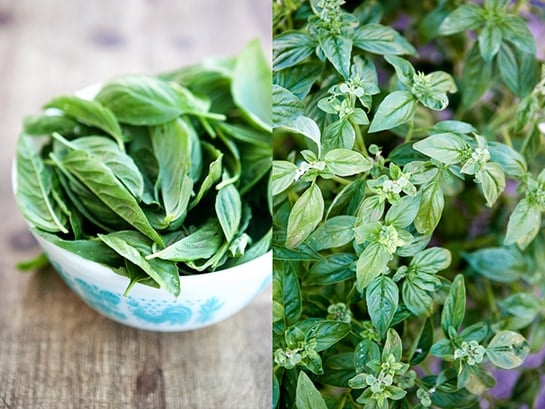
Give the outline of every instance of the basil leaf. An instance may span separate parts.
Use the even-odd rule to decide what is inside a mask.
[[[386,96],[379,106],[372,121],[368,132],[372,133],[390,129],[411,121],[414,117],[416,110],[416,100],[412,94],[407,91],[394,91]]]
[[[92,156],[102,161],[112,170],[115,175],[138,201],[142,198],[144,191],[144,181],[141,173],[132,158],[123,151],[110,139],[99,136],[85,136],[69,142],[70,146],[76,149],[87,151]]]
[[[292,162],[275,160],[273,161],[272,174],[272,195],[275,196],[281,193],[287,189],[295,180],[297,173],[298,167],[294,164]]]
[[[463,257],[476,272],[494,281],[507,283],[516,281],[529,272],[529,267],[525,258],[516,248],[492,247],[481,249],[468,254],[464,254]]]
[[[17,142],[16,161],[17,178],[16,193],[16,197],[19,208],[26,219],[35,226],[43,230],[50,232],[59,232],[68,233],[66,226],[67,221],[65,216],[56,205],[51,194],[51,180],[54,176],[51,168],[45,165],[40,156],[36,151],[36,146],[31,137],[21,134]]]
[[[180,294],[180,281],[178,269],[174,263],[156,259],[150,260],[146,260],[145,256],[151,252],[151,242],[145,237],[134,231],[119,231],[108,235],[98,234],[98,236],[103,242],[117,253],[139,267],[143,270],[166,291],[176,297]]]
[[[491,162],[489,162],[478,172],[477,176],[480,181],[482,188],[488,207],[492,207],[504,190],[506,185],[505,175],[499,164]]]
[[[373,162],[368,158],[357,152],[347,149],[334,149],[329,151],[325,154],[324,159],[329,170],[330,170],[335,174],[339,176],[348,176],[369,171],[373,166]]]
[[[316,227],[322,218],[324,210],[324,202],[321,191],[317,184],[313,183],[296,201],[290,213],[287,226],[286,248],[294,248],[305,240]]]
[[[354,46],[369,52],[382,55],[401,54],[414,54],[417,52],[410,43],[393,28],[374,23],[370,23],[362,26],[355,31],[353,38]]]
[[[530,203],[528,199],[524,197],[516,206],[509,218],[506,236],[503,243],[506,245],[517,243],[521,249],[525,249],[538,233],[541,225],[541,211],[539,206]]]
[[[324,351],[332,346],[349,334],[351,327],[349,324],[343,322],[327,320],[318,321],[313,324],[308,331],[305,336],[306,341],[315,339],[316,341],[315,351],[318,352]]]
[[[273,47],[273,65],[275,70],[279,71],[298,64],[314,53],[315,46],[316,46],[313,40],[308,34],[298,31],[288,31],[274,38]]]
[[[398,306],[398,301],[399,297],[398,288],[394,281],[390,278],[384,275],[379,275],[368,285],[366,292],[366,300],[368,311],[374,326],[382,338],[383,338],[391,323]]]
[[[314,285],[328,285],[347,280],[355,277],[355,269],[356,257],[350,253],[337,253],[326,256],[323,260],[320,260],[313,264],[310,270],[304,279],[305,284]]]
[[[299,99],[288,90],[277,85],[273,85],[272,98],[273,109],[272,114],[273,115],[272,119],[274,127],[278,127],[293,120],[298,116],[302,114],[303,105]]]
[[[345,118],[334,122],[327,126],[322,137],[321,144],[321,151],[325,153],[331,150],[338,149],[351,149],[354,145],[356,133],[353,127],[350,123],[348,119]]]
[[[444,19],[439,28],[439,35],[449,35],[468,30],[472,30],[479,27],[485,23],[484,12],[482,8],[475,4],[464,4],[453,11]]]
[[[327,220],[316,229],[307,239],[307,244],[315,250],[318,251],[330,248],[334,248],[343,246],[349,243],[353,240],[354,236],[353,226],[354,226],[356,218],[352,216],[336,216]]]
[[[114,175],[110,168],[84,151],[76,150],[66,154],[62,161],[63,166],[102,201],[107,206],[120,217],[148,237],[160,245],[163,245],[162,239],[152,227],[138,204],[136,200]]]
[[[424,235],[431,234],[437,226],[442,216],[445,202],[444,195],[439,183],[439,178],[437,176],[422,187],[420,207],[414,221],[415,227],[419,233]]]
[[[190,204],[188,208],[192,208],[199,204],[199,203],[207,192],[220,180],[222,173],[223,168],[222,163],[223,157],[223,153],[222,153],[211,145],[203,143],[203,148],[210,153],[215,156],[215,159],[209,163],[208,168],[208,172],[205,177],[201,184],[196,196]]]
[[[482,57],[485,62],[489,63],[498,52],[502,43],[502,32],[498,26],[494,25],[486,25],[482,30],[478,37],[478,41],[480,53]]]
[[[37,136],[44,135],[50,135],[54,132],[57,132],[63,135],[71,135],[78,134],[79,123],[68,117],[63,115],[41,115],[37,116],[28,116],[24,118],[23,132],[27,135]]]
[[[305,373],[304,371],[300,371],[298,376],[296,392],[296,409],[328,409],[326,404],[323,398],[310,379]]]
[[[96,97],[97,101],[114,113],[119,122],[135,125],[158,125],[171,121],[183,113],[181,96],[166,82],[153,77],[143,76],[127,76],[108,83],[102,88]]]
[[[95,127],[102,130],[113,137],[122,151],[124,151],[124,145],[125,137],[113,112],[96,101],[88,100],[73,96],[62,96],[53,99],[44,106],[46,108],[55,108],[63,111],[65,115],[74,119],[86,125]]]
[[[501,331],[495,335],[486,348],[486,353],[491,362],[498,367],[506,369],[511,369],[521,365],[528,354],[529,350],[528,344],[523,336],[513,331]]]
[[[449,267],[452,259],[450,251],[448,249],[437,247],[432,247],[416,254],[410,262],[410,266],[414,266],[418,272],[434,274]]]
[[[339,35],[333,35],[320,38],[319,41],[320,46],[326,57],[331,63],[337,71],[343,78],[348,79],[350,76],[350,57],[352,50],[352,39]]]
[[[235,64],[231,86],[231,92],[235,103],[245,117],[253,124],[257,127],[267,132],[271,132],[272,122],[272,110],[271,106],[272,94],[272,84],[271,71],[257,39],[247,44],[238,57]]]
[[[535,55],[536,51],[536,45],[535,40],[525,21],[521,17],[515,16],[506,16],[499,24],[503,37],[514,45],[518,49],[528,54]]]
[[[385,271],[388,263],[391,259],[391,255],[385,247],[378,243],[372,243],[367,246],[358,259],[356,273],[358,290],[361,291],[369,285],[377,276]]]
[[[494,77],[492,73],[493,64],[487,63],[481,56],[477,42],[466,55],[463,66],[461,86],[462,98],[462,107],[467,110],[477,103],[492,83]]]
[[[188,205],[193,189],[193,181],[188,172],[192,166],[191,159],[191,143],[189,127],[185,121],[178,119],[171,122],[152,128],[151,138],[154,154],[159,165],[159,172],[156,183],[156,189],[160,190],[162,202],[166,212],[164,221],[166,225],[183,220],[187,212]]]
[[[466,294],[465,290],[464,279],[462,275],[458,274],[455,278],[450,287],[449,292],[444,304],[441,317],[441,326],[445,335],[450,336],[449,328],[452,327],[456,330],[458,330],[462,323],[465,315],[466,301]]]
[[[466,144],[460,136],[453,133],[448,132],[446,133],[434,134],[420,141],[416,142],[413,146],[414,149],[442,163],[448,164],[450,165],[459,163],[462,160]]]
[[[235,236],[240,224],[242,212],[241,203],[241,199],[238,191],[234,185],[230,184],[223,187],[218,191],[215,202],[215,207],[216,215],[221,226],[223,232],[227,241],[230,242]]]
[[[209,221],[198,229],[163,249],[145,257],[148,260],[156,258],[180,262],[184,262],[210,258],[220,247],[223,241],[221,227],[214,221]]]

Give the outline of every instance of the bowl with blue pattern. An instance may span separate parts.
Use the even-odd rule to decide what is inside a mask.
[[[146,330],[171,332],[192,330],[214,324],[235,314],[249,304],[271,282],[272,260],[272,251],[243,264],[218,271],[188,276],[181,276],[181,294],[176,298],[160,289],[137,283],[131,289],[127,295],[123,295],[129,283],[129,278],[115,273],[112,269],[66,250],[48,241],[39,235],[35,235],[40,245],[55,269],[70,288],[89,306],[104,316],[128,326]]]

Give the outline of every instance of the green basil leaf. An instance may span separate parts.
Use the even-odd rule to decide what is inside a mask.
[[[171,121],[183,113],[181,96],[166,82],[153,77],[143,76],[126,76],[106,84],[96,97],[97,101],[114,113],[119,122],[135,125],[158,125]]]
[[[384,275],[378,275],[369,285],[366,290],[366,301],[368,310],[372,323],[382,338],[385,336],[386,332],[390,326],[398,306],[399,298],[398,287],[392,279]]]
[[[339,176],[348,176],[369,171],[373,166],[373,162],[368,158],[362,155],[361,153],[347,149],[334,149],[327,152],[324,157],[327,167],[335,174]]]
[[[468,254],[463,254],[464,259],[468,262],[472,269],[478,273],[496,282],[513,282],[517,281],[523,276],[528,273],[529,267],[525,258],[516,248],[494,247],[480,249]]]
[[[205,194],[221,179],[222,172],[223,168],[222,163],[223,157],[223,153],[212,146],[213,145],[203,143],[203,148],[208,151],[213,155],[214,155],[215,159],[210,162],[208,166],[208,172],[205,177],[201,184],[197,194],[194,198],[189,205],[189,209],[193,208],[200,203]]]
[[[180,118],[153,128],[151,135],[151,141],[155,157],[159,166],[159,171],[156,183],[156,190],[160,191],[161,198],[165,209],[164,223],[168,225],[183,220],[187,212],[189,202],[193,189],[193,181],[189,175],[189,171],[192,166],[191,161],[191,143],[189,125]]]
[[[328,125],[324,132],[321,142],[321,151],[326,153],[331,150],[338,149],[351,149],[354,145],[356,133],[353,127],[348,120],[349,119],[344,118]]]
[[[510,216],[507,227],[507,232],[504,241],[505,246],[516,243],[523,249],[527,247],[533,240],[538,233],[541,225],[541,209],[536,205],[531,204],[527,198],[524,198],[518,203]]]
[[[81,240],[65,240],[60,238],[54,234],[48,233],[38,229],[33,229],[33,232],[37,234],[49,242],[70,252],[78,255],[84,258],[110,267],[122,265],[122,258],[115,252],[101,241],[97,239]]]
[[[466,144],[460,136],[456,134],[447,132],[445,133],[435,134],[417,142],[413,146],[414,149],[442,163],[450,165],[460,163],[466,149]]]
[[[323,398],[310,379],[305,373],[304,371],[300,371],[297,382],[296,395],[296,409],[328,409],[326,404]]]
[[[282,128],[295,133],[303,135],[311,141],[317,146],[319,151],[321,144],[321,133],[319,128],[316,122],[312,119],[304,115],[300,115],[294,119],[282,125]]]
[[[352,49],[352,39],[338,35],[331,35],[319,39],[320,46],[326,57],[331,63],[337,71],[344,79],[348,79],[350,76],[350,60]]]
[[[487,63],[481,56],[477,42],[466,55],[463,65],[461,85],[462,99],[462,107],[467,110],[477,103],[492,83],[494,76],[492,72],[493,65],[491,63]]]
[[[152,260],[146,260],[145,256],[151,252],[151,242],[137,232],[131,231],[119,231],[108,235],[98,234],[98,236],[103,242],[117,253],[146,272],[153,280],[159,284],[161,288],[176,297],[180,294],[180,281],[178,269],[174,263],[156,259]]]
[[[392,225],[399,229],[407,227],[414,221],[420,206],[420,195],[415,196],[405,196],[393,204],[392,205],[386,214],[385,219],[386,224]]]
[[[242,213],[241,200],[240,195],[237,189],[234,185],[230,184],[223,187],[218,191],[215,202],[215,211],[223,232],[227,241],[230,242],[235,236],[238,230],[241,221]]]
[[[275,196],[285,191],[288,187],[292,185],[296,179],[298,168],[296,165],[288,161],[284,161],[277,160],[273,161],[272,174],[272,195]]]
[[[280,262],[274,259],[273,266],[273,294],[275,294],[275,299],[283,306],[287,325],[291,325],[299,320],[302,312],[302,298],[298,275],[291,262]]]
[[[414,54],[417,52],[414,48],[407,40],[391,27],[385,26],[378,24],[372,23],[363,25],[356,30],[353,36],[353,40],[354,46],[363,50],[380,55],[407,54]]]
[[[386,61],[394,67],[397,77],[405,86],[411,87],[414,82],[414,78],[416,74],[415,70],[411,63],[407,60],[403,58],[392,56],[387,55],[385,58]]]
[[[491,362],[498,367],[505,369],[511,369],[520,366],[528,354],[529,350],[528,344],[525,338],[521,335],[512,331],[501,331],[495,335],[486,348],[486,353]]]
[[[468,30],[472,30],[477,28],[484,24],[485,22],[484,10],[476,4],[464,4],[453,11],[444,19],[439,28],[439,35],[449,35]]]
[[[356,273],[358,290],[361,292],[365,288],[379,275],[385,271],[388,263],[391,259],[391,255],[385,247],[378,243],[372,243],[367,246],[358,259]]]
[[[247,120],[258,128],[270,133],[272,129],[272,111],[271,107],[272,93],[272,76],[270,67],[260,45],[259,40],[254,40],[249,42],[239,55],[236,60],[231,87],[231,92],[235,103]]]
[[[17,184],[15,194],[19,208],[26,219],[34,226],[49,232],[59,232],[68,233],[66,226],[67,219],[63,213],[57,207],[51,193],[51,179],[53,175],[52,169],[44,164],[40,156],[36,151],[36,147],[31,137],[23,134],[18,138],[16,156]]]
[[[299,99],[288,90],[280,86],[273,84],[272,97],[273,115],[272,119],[274,127],[278,127],[294,119],[298,116],[302,114],[303,105]]]
[[[57,132],[63,135],[70,135],[79,134],[78,130],[80,126],[75,120],[63,115],[47,115],[31,116],[24,117],[23,133],[27,135],[37,136],[46,135],[50,135],[54,132]]]
[[[311,88],[318,79],[323,69],[323,65],[317,61],[308,61],[306,64],[293,67],[289,70],[283,70],[274,72],[273,77],[273,83],[289,90],[294,95],[301,100],[310,92]],[[275,65],[273,70],[277,70],[277,66]],[[310,53],[313,53],[312,48]]]
[[[431,312],[433,301],[432,297],[428,293],[428,291],[418,286],[418,279],[406,279],[402,285],[402,297],[405,305],[409,311],[416,316],[427,316]]]
[[[87,100],[74,96],[62,96],[53,99],[44,106],[46,108],[55,108],[63,111],[65,115],[74,119],[86,125],[95,127],[100,129],[112,136],[115,140],[122,151],[124,151],[124,144],[125,138],[117,120],[113,112],[96,101]]]
[[[529,29],[525,20],[518,16],[506,16],[499,24],[503,37],[514,45],[518,49],[534,56],[536,52],[536,45],[534,37]]]
[[[273,65],[276,72],[298,64],[306,59],[314,53],[315,47],[316,45],[311,37],[306,33],[299,31],[288,31],[275,37],[273,44]]]
[[[393,328],[389,328],[387,331],[383,349],[382,354],[382,358],[385,362],[391,354],[392,354],[396,361],[400,361],[402,357],[403,349],[401,338],[398,334]]]
[[[432,233],[438,225],[443,213],[444,205],[445,201],[443,192],[440,186],[439,179],[440,178],[436,177],[423,186],[421,192],[421,196],[420,207],[414,221],[416,229],[420,234],[427,235]]]
[[[66,154],[62,161],[63,166],[88,189],[95,195],[108,207],[120,217],[148,237],[160,245],[163,245],[163,241],[150,224],[135,198],[130,193],[125,187],[115,176],[109,167],[84,151],[76,150]]]
[[[449,267],[452,259],[450,251],[448,249],[437,247],[432,247],[416,254],[410,262],[410,266],[414,267],[419,272],[430,274],[434,274]]]
[[[325,258],[314,263],[308,273],[304,278],[305,284],[312,285],[328,285],[344,281],[355,277],[355,269],[356,257],[351,253],[335,253],[325,257]]]
[[[372,133],[393,128],[411,121],[414,117],[416,110],[416,100],[412,94],[407,91],[394,91],[386,96],[379,106],[372,121],[368,132]]]
[[[523,156],[518,152],[506,145],[495,141],[490,141],[488,144],[488,148],[490,155],[492,161],[498,163],[506,174],[515,178],[519,178],[526,174],[527,168],[526,162]]]
[[[498,26],[494,25],[486,25],[481,31],[478,38],[478,42],[480,53],[482,57],[485,62],[489,63],[498,52],[502,43],[502,31]]]
[[[462,323],[465,315],[466,301],[466,294],[463,275],[458,274],[455,278],[450,287],[449,292],[444,304],[441,317],[441,326],[445,335],[449,337],[449,327],[453,327],[457,331]]]
[[[326,320],[315,322],[307,332],[305,336],[305,341],[316,340],[315,352],[319,352],[323,351],[334,345],[350,333],[351,328],[350,324],[338,321]]]
[[[217,252],[223,242],[223,238],[221,228],[217,222],[210,221],[205,223],[198,229],[179,240],[171,244],[162,250],[146,256],[147,260],[157,258],[180,262],[184,262],[210,258]]]
[[[138,201],[142,198],[144,191],[144,181],[140,171],[131,157],[121,150],[115,142],[108,138],[100,136],[84,136],[69,142],[70,146],[80,150],[86,151],[91,155],[105,163],[111,169],[115,175],[132,194]]]
[[[351,242],[354,238],[354,233],[353,229],[356,218],[352,216],[344,215],[333,217],[327,220],[316,229],[307,239],[307,244],[315,250],[318,251],[330,248],[335,248],[343,246]]]
[[[489,162],[477,173],[477,177],[481,184],[482,188],[488,207],[492,207],[504,190],[506,184],[505,179],[505,175],[499,164],[493,162]]]
[[[305,240],[314,230],[321,220],[324,212],[324,200],[320,189],[316,183],[312,183],[310,187],[297,199],[290,213],[287,226],[287,231],[286,246],[289,248],[294,248]]]

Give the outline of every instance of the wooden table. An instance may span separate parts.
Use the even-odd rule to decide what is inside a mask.
[[[2,225],[0,236],[0,409],[155,408],[258,409],[271,407],[271,388],[270,287],[239,314],[217,325],[192,332],[167,334],[134,330],[103,318],[78,299],[51,269],[35,273],[20,273],[15,268],[15,263],[38,254],[39,250],[17,209],[11,192],[10,169],[22,116],[39,112],[41,105],[53,96],[70,93],[87,85],[128,73],[156,73],[198,61],[205,55],[229,55],[237,53],[250,38],[260,37],[267,51],[271,46],[271,8],[269,0],[39,0],[0,0],[0,218]]]

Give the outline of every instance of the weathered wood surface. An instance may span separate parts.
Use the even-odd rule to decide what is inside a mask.
[[[52,270],[27,274],[17,273],[14,264],[39,252],[16,208],[11,192],[10,171],[16,138],[24,115],[39,112],[40,106],[52,96],[72,92],[88,85],[127,73],[156,73],[197,61],[207,55],[228,55],[236,53],[250,38],[261,37],[266,50],[270,50],[270,0],[38,0],[0,0],[0,218],[2,225],[0,236],[0,409],[114,408],[255,409],[271,407],[270,350],[270,314],[271,296],[269,288],[247,308],[235,316],[217,325],[193,332],[173,334],[162,334],[135,330],[110,321],[97,314],[76,297]]]

